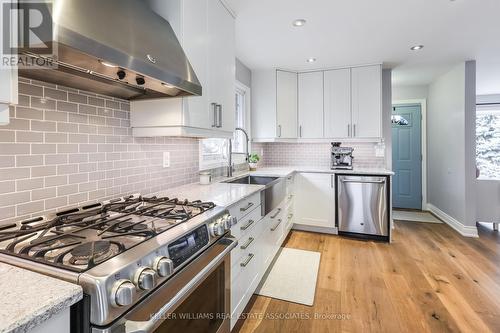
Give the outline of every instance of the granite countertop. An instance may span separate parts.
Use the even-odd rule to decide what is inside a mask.
[[[0,308],[0,332],[25,332],[30,330],[41,324],[53,316],[81,300],[83,296],[82,288],[77,285],[0,262],[0,287],[1,285],[0,298],[2,304]]]

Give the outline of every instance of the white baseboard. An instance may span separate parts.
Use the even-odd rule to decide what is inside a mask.
[[[427,209],[438,217],[455,230],[463,236],[468,237],[479,237],[478,235],[477,226],[466,226],[451,216],[441,210],[435,206],[427,202]]]

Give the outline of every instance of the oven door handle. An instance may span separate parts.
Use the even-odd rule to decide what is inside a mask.
[[[232,237],[226,237],[220,240],[226,242],[224,250],[219,254],[206,266],[192,279],[173,297],[154,314],[152,315],[150,320],[146,321],[137,321],[127,320],[125,323],[125,333],[149,333],[155,329],[155,325],[158,321],[162,320],[172,307],[181,302],[185,297],[189,296],[191,291],[208,276],[209,276],[212,270],[219,265],[230,252],[236,247],[238,243],[236,239]]]

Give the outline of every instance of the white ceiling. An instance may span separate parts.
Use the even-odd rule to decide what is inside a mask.
[[[477,59],[477,93],[500,93],[500,0],[287,0],[226,0],[236,14],[236,31],[237,57],[251,69],[276,67],[302,70],[382,62],[388,67],[393,68],[393,80],[395,85],[411,85],[428,84],[438,75],[445,72],[452,66],[464,60]],[[292,20],[302,17],[308,21],[302,28],[292,27]],[[426,45],[421,51],[410,51],[410,47],[419,44]],[[306,59],[312,57],[318,58],[315,63],[307,63]]]

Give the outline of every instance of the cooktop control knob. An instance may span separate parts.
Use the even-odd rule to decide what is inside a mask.
[[[135,282],[138,288],[142,290],[149,290],[153,288],[155,284],[155,277],[156,273],[153,269],[144,267],[142,267],[136,272],[135,277]]]
[[[225,231],[224,228],[224,223],[219,220],[221,219],[219,219],[215,221],[210,225],[209,229],[212,236],[219,236],[223,235]]]
[[[154,267],[156,270],[159,276],[164,277],[168,276],[172,274],[174,269],[173,261],[170,259],[166,257],[159,257],[155,259]]]
[[[225,215],[223,218],[224,226],[225,230],[229,230],[231,228],[232,224],[232,217],[229,215]]]
[[[132,282],[128,280],[118,280],[114,285],[112,289],[112,293],[111,298],[112,304],[117,307],[120,306],[126,306],[132,304],[136,288]]]

